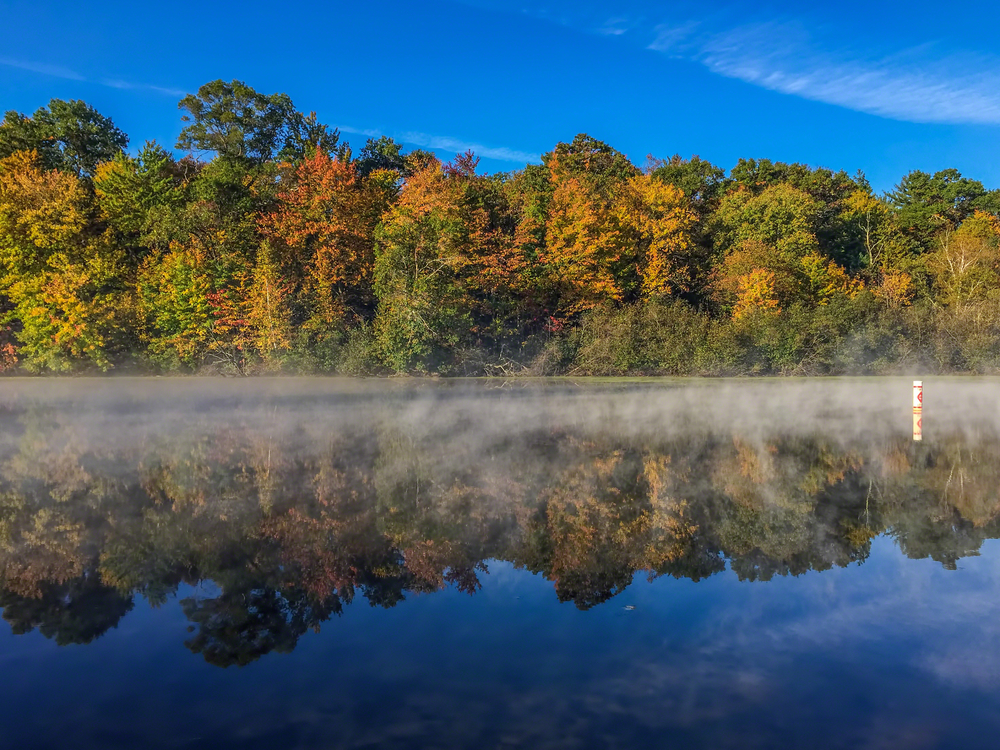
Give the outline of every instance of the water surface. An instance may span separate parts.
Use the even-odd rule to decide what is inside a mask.
[[[927,380],[924,443],[910,440],[909,380],[572,382],[254,380],[6,380],[0,387],[0,705],[4,747],[296,748],[649,748],[993,748],[1000,728],[1000,381]]]

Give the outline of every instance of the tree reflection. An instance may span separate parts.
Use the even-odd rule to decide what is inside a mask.
[[[331,616],[342,612],[342,603],[335,594],[317,603],[301,590],[292,589],[282,592],[269,588],[227,591],[212,599],[184,598],[180,603],[185,615],[197,627],[196,634],[184,643],[192,652],[202,654],[208,663],[222,667],[243,666],[272,651],[287,653],[293,650],[299,638],[310,629],[316,629]]]
[[[357,596],[378,607],[395,607],[410,595],[452,587],[472,595],[481,588],[490,560],[504,560],[551,580],[556,598],[584,610],[607,602],[631,585],[638,574],[701,580],[729,569],[742,580],[758,582],[864,562],[876,537],[885,533],[907,557],[930,558],[951,569],[1000,533],[1000,440],[959,434],[916,447],[901,437],[836,441],[817,436],[691,434],[662,438],[591,428],[491,428],[446,421],[400,419],[392,410],[348,401],[330,417],[281,421],[276,406],[161,415],[161,420],[133,420],[110,445],[105,432],[71,409],[5,406],[0,414],[0,601],[4,618],[18,635],[36,629],[59,644],[88,643],[117,625],[137,597],[164,606],[183,588],[211,583],[213,596],[181,594],[180,606],[193,627],[187,647],[217,666],[246,665],[271,652],[288,653],[307,631],[344,612]]]
[[[14,634],[25,634],[37,628],[40,633],[60,645],[81,644],[89,643],[117,625],[133,607],[132,597],[124,595],[115,589],[102,585],[96,576],[88,575],[60,584],[42,584],[39,595],[29,597],[0,589],[0,606],[3,610],[3,618],[9,623]]]

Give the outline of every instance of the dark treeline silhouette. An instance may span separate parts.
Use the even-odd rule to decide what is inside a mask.
[[[89,421],[69,404],[4,406],[0,419],[0,609],[15,634],[36,630],[61,644],[89,642],[120,622],[138,597],[165,606],[184,584],[214,583],[211,594],[181,595],[179,605],[192,625],[187,647],[217,666],[244,665],[271,651],[289,651],[307,631],[365,600],[372,606],[395,607],[411,595],[451,586],[474,595],[493,560],[505,561],[551,580],[555,598],[585,610],[607,601],[631,585],[637,573],[699,580],[727,571],[757,586],[773,578],[864,562],[877,535],[887,535],[908,558],[932,558],[951,570],[986,539],[1000,537],[1000,441],[959,432],[916,446],[904,436],[840,439],[809,433],[770,436],[693,430],[661,439],[611,428],[527,425],[523,430],[462,428],[462,409],[453,420],[399,419],[399,408],[344,398],[344,407],[330,418],[283,420],[280,407],[160,409],[141,414],[121,405],[105,421]]]
[[[448,163],[380,136],[355,152],[337,131],[296,110],[287,94],[263,95],[241,82],[213,81],[179,102],[185,124],[173,152],[153,142],[127,154],[128,138],[110,119],[82,102],[54,100],[31,115],[9,111],[0,124],[0,371],[285,372],[495,374],[626,374],[880,373],[918,367],[925,371],[996,371],[1000,362],[1000,194],[953,170],[908,173],[887,195],[876,195],[863,175],[743,158],[727,172],[700,158],[649,159],[642,168],[608,145],[584,134],[557,145],[536,164],[509,173],[480,174],[474,153],[461,154]]]

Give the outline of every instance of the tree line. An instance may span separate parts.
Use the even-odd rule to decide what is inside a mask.
[[[173,151],[151,141],[129,154],[129,139],[110,119],[83,102],[54,100],[31,115],[9,110],[0,124],[0,372],[203,371],[246,374],[276,372],[495,374],[777,374],[876,373],[906,370],[990,372],[1000,368],[1000,193],[953,170],[907,173],[892,192],[879,196],[861,174],[744,158],[728,171],[699,158],[648,159],[641,168],[603,141],[581,134],[513,173],[482,174],[474,153],[460,154],[446,164],[424,149],[407,152],[391,137],[370,138],[358,153],[332,128],[297,110],[286,94],[263,95],[242,82],[217,80],[180,100],[183,128]]]

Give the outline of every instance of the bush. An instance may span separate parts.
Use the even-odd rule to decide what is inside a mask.
[[[578,344],[574,365],[583,373],[598,375],[640,374],[645,375],[688,375],[697,373],[696,354],[705,345],[710,325],[708,317],[682,302],[674,300],[655,300],[615,309],[600,308],[585,315],[577,332]]]

